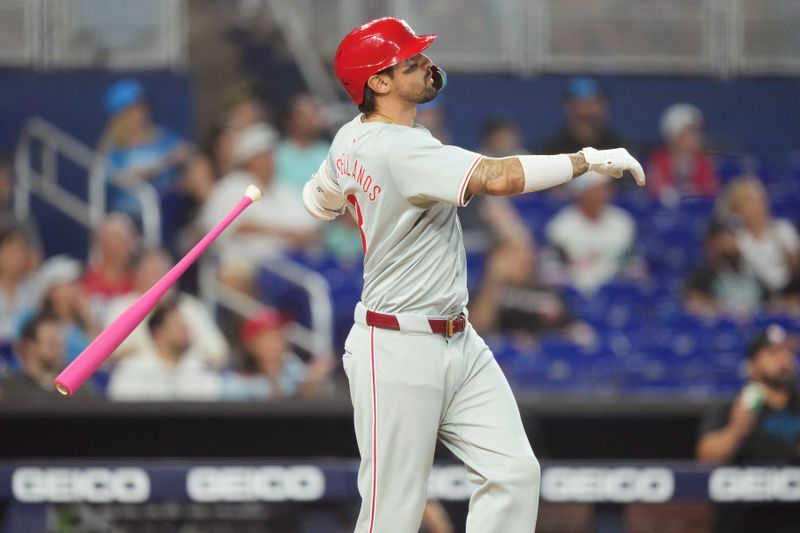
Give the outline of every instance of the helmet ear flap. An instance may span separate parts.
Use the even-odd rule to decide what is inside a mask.
[[[444,70],[434,64],[431,68],[432,72],[432,76],[434,88],[437,90],[437,93],[442,91],[445,87],[447,82],[446,74]]]

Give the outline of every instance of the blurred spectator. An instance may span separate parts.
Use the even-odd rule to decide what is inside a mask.
[[[482,251],[491,247],[494,242],[507,239],[511,239],[521,242],[527,239],[529,232],[509,198],[502,196],[488,196],[482,195],[473,197],[467,206],[459,210],[459,219],[463,230],[465,248],[469,251],[478,250]],[[482,143],[479,152],[490,157],[504,157],[526,153],[518,124],[511,120],[497,119],[488,119],[482,127]]]
[[[248,291],[257,261],[288,251],[301,248],[316,239],[318,224],[305,212],[300,195],[278,182],[274,181],[273,155],[277,136],[274,130],[263,124],[250,127],[241,133],[234,148],[234,161],[238,169],[222,178],[215,187],[201,215],[202,224],[207,231],[224,217],[241,198],[249,184],[256,184],[263,191],[263,198],[243,212],[217,241],[221,263],[220,277],[226,283],[241,290]]]
[[[749,383],[737,397],[709,413],[700,428],[696,451],[698,459],[718,464],[740,465],[769,463],[774,466],[796,464],[800,457],[800,396],[797,389],[798,365],[795,345],[780,326],[772,325],[752,339],[747,350],[747,368]],[[800,521],[800,507],[796,503],[783,505],[769,504],[752,505],[737,503],[717,506],[714,529],[715,533],[789,533],[796,532]]]
[[[122,360],[112,372],[107,393],[112,400],[137,401],[206,400],[218,400],[221,393],[221,379],[216,372],[208,368],[199,355],[191,353],[188,328],[174,300],[166,300],[155,308],[147,322],[153,341],[152,346]]]
[[[489,157],[505,157],[529,153],[523,146],[522,132],[518,123],[509,119],[488,119],[483,124],[481,130],[481,145],[478,151],[482,154]]]
[[[22,226],[25,232],[26,239],[34,262],[33,266],[38,265],[42,255],[42,247],[39,229],[34,216],[29,216],[24,220],[19,220],[15,215],[13,209],[13,196],[14,186],[12,160],[4,154],[0,154],[0,226],[2,226],[16,222]]]
[[[421,533],[455,533],[455,527],[452,520],[444,507],[439,501],[430,500],[426,502],[422,518],[421,529]]]
[[[135,79],[123,79],[112,85],[107,91],[105,103],[107,112],[111,118],[100,142],[99,149],[105,156],[110,166],[111,180],[119,186],[133,186],[142,182],[150,182],[162,197],[178,191],[184,168],[192,158],[192,147],[177,135],[163,127],[153,124],[152,110],[143,86]],[[138,216],[142,209],[136,200],[122,189],[112,189],[110,208]]]
[[[678,103],[671,106],[662,113],[660,125],[664,146],[653,153],[649,159],[647,175],[649,189],[664,205],[675,206],[682,197],[713,197],[718,192],[718,179],[712,162],[706,152],[703,131],[703,114],[697,107],[686,103]]]
[[[627,212],[611,204],[613,193],[609,177],[593,172],[588,172],[571,181],[569,187],[575,197],[575,203],[560,210],[546,226],[545,233],[553,252],[549,272],[553,282],[570,284],[583,293],[591,294],[606,283],[619,276],[634,279],[642,279],[645,273],[645,264],[634,252],[636,231],[635,221]]]
[[[704,240],[706,263],[692,271],[686,282],[684,292],[684,304],[691,313],[712,317],[725,314],[740,318],[747,318],[758,310],[766,295],[764,290],[745,263],[738,247],[733,231],[722,223],[712,222],[706,232]]]
[[[317,101],[310,94],[298,94],[289,99],[282,113],[280,122],[283,138],[279,143],[275,152],[275,162],[276,172],[279,182],[293,189],[300,197],[304,185],[317,170],[321,162],[327,158],[330,143],[322,139],[325,125],[322,109]]]
[[[341,216],[323,226],[323,245],[326,251],[335,258],[339,265],[347,267],[361,262],[363,258],[363,252],[360,234],[357,224],[354,218],[350,216]]]
[[[548,331],[559,331],[579,339],[587,332],[587,326],[576,323],[571,316],[565,301],[556,291],[542,283],[537,276],[535,247],[528,241],[504,241],[496,246],[489,256],[484,278],[479,292],[470,308],[470,321],[481,334],[494,332],[530,334],[535,334]]]
[[[237,132],[225,126],[224,121],[213,125],[207,135],[203,149],[212,167],[215,177],[221,177],[233,170],[233,152]]]
[[[224,128],[230,131],[239,132],[255,125],[271,121],[263,89],[256,84],[249,82],[241,82],[235,84],[228,89],[224,96]]]
[[[323,384],[330,370],[329,358],[319,358],[307,366],[297,355],[290,351],[285,332],[286,319],[275,310],[267,309],[257,314],[246,321],[241,330],[241,338],[246,357],[243,367],[237,372],[226,374],[224,382],[224,398],[231,400],[259,400],[284,396],[311,395],[315,394]]]
[[[189,354],[200,356],[203,361],[212,367],[219,368],[227,364],[229,352],[228,344],[213,317],[205,305],[197,298],[184,292],[178,292],[175,287],[169,295],[176,300],[179,311],[188,328],[190,343]],[[133,291],[111,300],[106,317],[106,327],[166,274],[173,264],[168,252],[162,249],[151,249],[141,253],[134,264],[133,273]],[[152,350],[153,340],[148,327],[141,323],[123,342],[115,352],[117,356],[123,357],[132,353]]]
[[[101,327],[93,320],[89,299],[80,282],[82,271],[82,264],[75,259],[64,255],[50,257],[43,264],[38,275],[42,297],[42,312],[56,319],[64,332],[65,354],[68,363],[75,359],[88,345],[93,338],[100,332]]]
[[[800,297],[800,237],[794,225],[786,219],[774,218],[770,210],[767,193],[761,181],[755,176],[741,176],[732,181],[727,187],[719,210],[723,217],[728,216],[733,217],[732,222],[736,224],[736,240],[745,262],[759,280],[771,293],[779,298],[788,297],[795,300],[795,305]]]
[[[232,167],[231,154],[236,134],[232,129],[226,127],[222,121],[212,125],[201,151],[197,152],[191,163],[186,170],[184,184],[187,197],[177,223],[178,231],[175,240],[169,244],[169,248],[175,251],[176,255],[184,255],[206,234],[197,222],[219,178],[228,173]],[[188,285],[197,285],[197,266],[192,266],[182,280]]]
[[[452,136],[446,121],[446,115],[443,107],[444,97],[440,94],[434,99],[428,102],[417,105],[417,114],[415,122],[426,128],[431,134],[435,138],[443,144],[452,144]]]
[[[223,176],[236,169],[233,159],[233,153],[238,135],[243,131],[253,126],[269,122],[269,113],[262,89],[256,85],[249,82],[241,82],[233,85],[225,93],[223,101],[222,117],[211,129],[206,140],[204,151],[211,163],[216,177]]]
[[[5,220],[0,223],[0,344],[8,344],[13,340],[16,334],[19,320],[26,313],[31,313],[36,307],[39,296],[39,289],[35,278],[31,276],[31,252],[25,238],[24,228],[19,224],[11,220]]]
[[[184,211],[184,220],[188,220],[192,218],[185,215],[185,213],[194,214],[194,211],[206,201],[210,194],[217,179],[221,174],[217,173],[214,161],[205,153],[199,151],[194,153],[187,165],[183,177],[182,186],[182,190],[186,197],[186,205]]]
[[[55,389],[54,379],[64,366],[64,350],[63,331],[57,317],[43,314],[34,317],[25,325],[15,346],[16,355],[20,363],[22,372],[8,377],[2,384],[4,399],[29,401],[57,399],[61,396]],[[76,398],[96,396],[91,383],[87,383],[74,393]]]
[[[575,77],[568,81],[565,93],[564,105],[566,116],[566,124],[564,129],[555,136],[544,142],[540,152],[546,154],[573,153],[585,147],[593,147],[597,149],[610,149],[625,146],[617,134],[610,128],[608,115],[609,113],[607,96],[598,82],[592,79],[583,77]]]
[[[94,244],[89,265],[81,281],[89,296],[94,316],[101,322],[111,298],[127,293],[133,289],[133,279],[131,271],[132,261],[138,246],[138,235],[134,224],[127,215],[120,213],[112,213],[105,217],[94,233]]]

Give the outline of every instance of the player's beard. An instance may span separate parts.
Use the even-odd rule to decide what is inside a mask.
[[[422,94],[420,99],[415,103],[421,104],[429,102],[435,98],[439,94],[435,87],[431,86],[430,87],[426,87]]]
[[[421,104],[426,103],[432,100],[437,96],[438,92],[430,81],[431,77],[425,77],[424,86],[422,89],[411,92],[403,93],[399,95],[406,100],[415,104]]]
[[[432,75],[430,75],[425,78],[425,84],[423,89],[420,95],[420,99],[416,103],[420,104],[426,103],[432,100],[438,95],[438,91],[432,81]]]

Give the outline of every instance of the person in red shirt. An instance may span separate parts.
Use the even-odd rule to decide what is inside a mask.
[[[718,191],[718,178],[710,157],[706,154],[703,130],[703,114],[697,107],[686,103],[677,103],[666,109],[661,118],[661,133],[666,145],[652,153],[648,167],[648,184],[650,192],[664,204],[670,206],[678,204],[681,198],[690,197],[713,197]]]
[[[115,297],[131,291],[134,285],[132,270],[132,262],[138,246],[138,233],[136,227],[128,216],[120,213],[114,213],[107,216],[96,230],[94,237],[94,247],[90,261],[81,281],[90,298],[94,318],[102,317],[110,300]]]

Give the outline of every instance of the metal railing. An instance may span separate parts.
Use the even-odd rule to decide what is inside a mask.
[[[67,133],[41,118],[35,117],[27,122],[20,135],[16,149],[14,161],[16,177],[14,207],[16,216],[25,220],[31,213],[31,196],[37,196],[80,224],[90,230],[99,224],[106,212],[106,190],[108,169],[103,159],[93,150]],[[150,184],[143,183],[125,190],[135,198],[141,208],[143,239],[147,246],[158,246],[161,236],[161,219],[158,194]],[[87,198],[82,198],[59,182],[59,160],[61,156],[84,171],[87,184]]]
[[[330,286],[325,278],[317,272],[287,258],[260,261],[257,266],[301,288],[308,294],[311,317],[310,329],[298,323],[293,323],[288,332],[289,341],[317,357],[331,357],[333,353],[333,312]],[[215,258],[201,259],[199,271],[199,281],[201,297],[210,307],[221,306],[245,318],[249,317],[267,308],[263,302],[223,284],[218,280]]]
[[[47,0],[46,5],[46,20],[49,30],[44,59],[46,67],[103,66],[128,69],[165,67],[178,68],[185,65],[184,26],[187,20],[183,0]]]
[[[0,4],[0,64],[6,65],[25,66],[34,64],[41,55],[41,34],[42,4],[41,0],[2,0]]]
[[[357,13],[361,0],[350,0],[339,4],[333,2],[326,5],[324,0],[240,0],[238,7],[240,20],[249,20],[251,25],[264,26],[280,29],[286,40],[286,44],[310,90],[323,106],[325,119],[332,132],[352,116],[352,107],[339,98],[340,92],[338,84],[331,74],[329,61],[319,53],[320,49],[331,44],[331,38],[338,38],[337,32],[333,32],[328,29],[318,31],[307,26],[307,21],[328,22],[335,20],[351,20],[348,14]],[[335,9],[341,7],[341,12],[333,13],[328,11],[328,6]],[[323,13],[322,20],[317,20]],[[338,24],[341,29],[345,24]]]
[[[796,0],[773,0],[757,2],[750,0],[732,0],[728,5],[730,11],[726,14],[729,19],[730,34],[728,38],[732,51],[731,58],[733,72],[756,75],[769,74],[800,73],[800,33],[797,28],[800,23],[800,3]]]
[[[298,63],[330,63],[341,36],[357,25],[374,17],[390,15],[404,18],[420,33],[438,32],[440,37],[431,53],[440,64],[452,71],[501,71],[529,75],[550,72],[701,74],[723,77],[755,74],[800,75],[800,2],[795,0],[582,0],[303,0],[291,3],[291,24],[278,25],[290,42],[301,40],[316,51],[294,55]],[[276,12],[290,10],[282,0],[261,0]],[[260,0],[248,0],[250,6]],[[315,77],[307,80],[313,85]]]
[[[26,66],[52,68],[97,66],[128,69],[151,68],[182,69],[188,64],[186,39],[188,19],[185,0],[0,0],[0,65]]]

